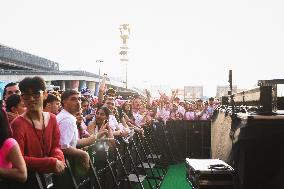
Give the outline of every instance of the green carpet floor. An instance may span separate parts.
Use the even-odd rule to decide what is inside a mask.
[[[179,164],[171,165],[168,167],[168,169],[167,173],[161,185],[160,189],[192,189],[192,188],[186,179],[186,171],[185,164],[183,163]],[[144,180],[143,185],[144,189],[150,189],[149,182],[148,184],[147,180]],[[156,188],[154,180],[151,179],[149,180],[152,186],[152,188]],[[141,189],[141,188],[137,183],[134,188],[135,189]],[[157,171],[155,168],[154,175],[158,176],[157,175]],[[148,169],[147,171],[147,175],[152,175],[149,171]]]
[[[183,162],[182,164],[170,165],[167,172],[166,177],[165,177],[161,186],[161,189],[191,189],[191,187],[187,180],[186,179],[186,170],[185,165]]]

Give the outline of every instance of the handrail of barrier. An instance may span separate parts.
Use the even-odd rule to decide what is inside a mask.
[[[144,136],[142,136],[137,133],[134,134],[134,138],[129,139],[129,143],[121,138],[117,138],[114,140],[116,145],[109,148],[108,153],[104,152],[103,159],[106,163],[103,168],[106,170],[101,173],[103,174],[110,173],[110,177],[106,178],[104,182],[108,182],[112,184],[112,186],[118,188],[118,186],[126,184],[128,188],[134,188],[133,181],[128,178],[129,174],[133,173],[137,180],[140,188],[144,188],[142,182],[142,178],[140,174],[146,175],[145,179],[151,188],[159,188],[161,182],[166,172],[166,169],[162,169],[160,173],[156,171],[157,175],[154,174],[154,170],[150,170],[146,173],[146,167],[143,167],[143,161],[145,161],[151,168],[150,161],[156,157],[152,156],[155,152],[159,161],[164,161],[166,165],[175,158],[179,160],[186,157],[194,158],[193,155],[206,156],[211,145],[205,146],[209,139],[204,135],[200,136],[209,129],[210,131],[211,121],[183,121],[173,122],[168,121],[165,125],[163,122],[154,122],[151,125],[144,128]],[[107,143],[108,139],[102,139],[82,149],[89,153],[90,157],[90,169],[86,176],[85,182],[89,182],[92,187],[101,189],[105,187],[101,181],[105,175],[98,174],[99,168],[95,161],[99,152],[96,146],[100,143]],[[70,163],[68,158],[66,158],[67,167],[65,173],[69,175],[68,179],[61,182],[71,182],[75,189],[80,189],[80,184],[76,179],[76,175],[72,174],[72,170],[75,170],[74,166]],[[193,151],[194,146],[190,142],[194,141],[196,136],[199,136],[200,143],[201,147],[196,155]],[[42,182],[41,174],[37,174],[38,182],[41,181],[41,187],[39,183],[37,189],[46,189],[48,188],[46,184]],[[169,148],[172,150],[177,149],[181,157],[177,157],[177,153],[168,153]],[[140,163],[144,171],[140,173],[136,166]],[[154,179],[155,186],[151,186],[149,179]],[[55,185],[49,188],[57,189]],[[187,145],[181,145],[183,141]],[[173,137],[177,140],[174,142]],[[57,177],[57,174],[52,176]],[[112,157],[108,155],[114,155]],[[173,158],[170,157],[172,154]]]

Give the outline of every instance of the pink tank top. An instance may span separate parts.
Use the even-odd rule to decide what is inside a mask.
[[[8,161],[7,162],[7,157],[11,149],[17,144],[16,140],[12,138],[9,138],[5,140],[1,148],[0,149],[0,167],[3,168],[12,168],[12,163]]]

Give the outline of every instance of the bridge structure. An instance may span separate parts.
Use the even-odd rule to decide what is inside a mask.
[[[26,77],[41,76],[46,82],[47,86],[58,86],[60,90],[73,89],[80,90],[87,87],[92,91],[94,95],[98,94],[99,82],[102,78],[98,75],[90,72],[84,71],[64,70],[59,70],[59,63],[25,52],[16,49],[0,44],[0,81],[5,82],[18,82]],[[143,92],[137,88],[134,87],[125,89],[125,84],[126,83],[109,78],[106,80],[107,87],[111,87],[118,91],[127,91],[142,94]]]

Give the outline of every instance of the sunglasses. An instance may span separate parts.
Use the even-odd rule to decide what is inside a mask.
[[[22,93],[21,95],[24,100],[28,100],[32,97],[31,96],[35,99],[38,99],[43,92],[44,91],[37,91],[33,93]]]

